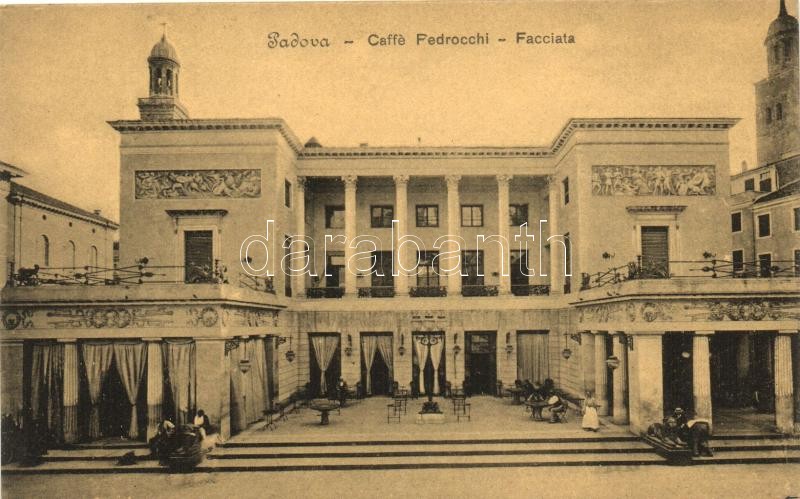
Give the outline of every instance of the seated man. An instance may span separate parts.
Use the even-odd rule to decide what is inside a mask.
[[[556,394],[550,396],[547,400],[547,406],[550,411],[551,415],[549,422],[552,423],[556,423],[561,422],[568,409],[568,403]]]
[[[340,376],[337,386],[337,393],[339,402],[341,406],[345,406],[348,392],[348,386],[344,379]]]

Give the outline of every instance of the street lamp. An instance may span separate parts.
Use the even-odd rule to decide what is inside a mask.
[[[420,344],[427,347],[427,354],[425,359],[430,356],[432,344],[433,345],[439,344],[440,338],[438,334],[425,333],[425,334],[418,335],[418,340]],[[440,413],[437,403],[433,402],[433,389],[427,390],[428,394],[428,401],[422,405],[422,413]],[[422,376],[423,374],[425,362],[420,359],[421,366],[420,375]],[[434,376],[437,374],[434,371]]]

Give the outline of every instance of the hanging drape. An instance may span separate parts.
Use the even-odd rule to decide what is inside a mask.
[[[433,394],[440,394],[439,379],[439,366],[442,358],[443,344],[444,340],[443,336],[439,336],[439,341],[431,345],[430,352],[433,368]]]
[[[255,374],[252,366],[250,349],[252,345],[248,338],[242,341],[240,349],[242,349],[241,358],[247,362],[250,362],[250,368],[244,373],[240,368],[244,403],[244,411],[245,423],[248,424],[255,421],[254,415],[255,411],[254,400],[254,378]]]
[[[62,434],[62,426],[61,411],[62,403],[64,356],[63,344],[34,344],[33,349],[31,380],[31,407],[34,418],[45,423],[48,433],[57,440],[61,440]]]
[[[143,376],[146,356],[145,345],[141,342],[134,343],[114,343],[113,348],[116,361],[116,367],[123,385],[126,391],[129,402],[131,406],[130,416],[129,435],[131,439],[137,439],[139,435],[137,412],[137,402],[140,384]]]
[[[372,395],[371,377],[370,374],[377,348],[377,337],[373,335],[362,335],[361,340],[363,356],[366,370],[366,395]]]
[[[265,356],[265,409],[272,409],[272,403],[274,391],[273,385],[275,382],[274,363],[274,345],[275,341],[274,337],[268,337],[263,340],[263,349]]]
[[[413,343],[417,356],[419,370],[418,385],[418,394],[426,394],[424,379],[424,372],[427,359],[427,347],[421,343],[423,336],[414,336],[412,344]]]
[[[393,380],[393,359],[392,340],[392,336],[388,335],[382,335],[377,337],[377,346],[380,353],[388,369],[390,380]]]
[[[549,377],[548,354],[548,335],[544,333],[533,334],[529,333],[527,334],[517,334],[517,340],[518,346],[517,351],[518,379],[541,383]]]
[[[113,355],[113,345],[110,343],[84,343],[82,346],[82,354],[86,372],[89,389],[89,394],[91,405],[91,409],[89,423],[89,437],[95,439],[101,437],[99,415],[99,404],[102,384],[109,370]]]
[[[260,349],[261,343],[257,338],[251,338],[246,341],[246,358],[249,362],[250,366],[248,372],[244,374],[247,398],[246,405],[247,422],[251,423],[260,419],[263,415],[264,387],[258,358],[261,357],[263,364],[263,349]]]
[[[316,360],[321,371],[320,388],[321,394],[326,394],[327,390],[326,373],[339,342],[339,337],[327,335],[325,336],[312,336],[310,339],[313,347]]]
[[[194,408],[195,402],[195,344],[190,341],[167,341],[162,345],[167,371],[170,388],[175,408],[175,425],[187,424],[190,411]]]

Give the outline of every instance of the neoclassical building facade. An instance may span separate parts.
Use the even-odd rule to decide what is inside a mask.
[[[371,396],[389,393],[395,384],[424,393],[462,386],[470,394],[493,394],[517,380],[552,381],[578,398],[591,389],[601,404],[600,413],[638,433],[678,405],[717,422],[745,406],[767,416],[774,431],[791,433],[799,420],[798,278],[785,272],[735,279],[723,271],[731,256],[730,232],[719,223],[730,218],[728,133],[737,120],[725,118],[570,119],[549,145],[522,147],[329,147],[312,138],[303,144],[282,119],[192,119],[179,100],[179,59],[170,42],[163,37],[149,55],[150,96],[139,101],[140,119],[109,122],[120,135],[121,206],[119,267],[104,286],[16,286],[3,289],[3,314],[25,316],[26,320],[2,332],[4,412],[33,407],[34,417],[46,418],[55,438],[70,441],[120,433],[139,437],[152,433],[162,417],[184,418],[201,407],[227,436],[262,418],[264,411],[304,393],[319,397],[341,378]]]

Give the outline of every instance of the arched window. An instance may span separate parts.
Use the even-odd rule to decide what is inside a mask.
[[[770,107],[766,107],[765,114],[765,120],[767,125],[771,124],[772,120],[772,111]]]
[[[775,113],[775,119],[778,120],[782,120],[783,118],[782,106],[781,102],[776,104]]]
[[[795,43],[791,38],[788,38],[784,40],[784,49],[783,53],[785,61],[789,61],[792,57],[792,48]]]
[[[172,95],[173,88],[173,84],[172,77],[173,73],[170,69],[166,69],[166,82],[167,92]]]
[[[76,268],[76,247],[74,242],[70,240],[66,245],[66,253],[65,258],[66,256],[65,266],[71,268]]]
[[[38,261],[34,263],[40,264],[45,267],[48,267],[50,264],[50,244],[49,239],[46,235],[42,235],[39,240],[39,247],[37,253],[37,257]]]
[[[96,246],[91,246],[89,250],[89,265],[94,268],[98,268],[98,250]]]
[[[773,57],[774,63],[778,64],[781,62],[780,59],[780,46],[777,42],[773,47]]]

